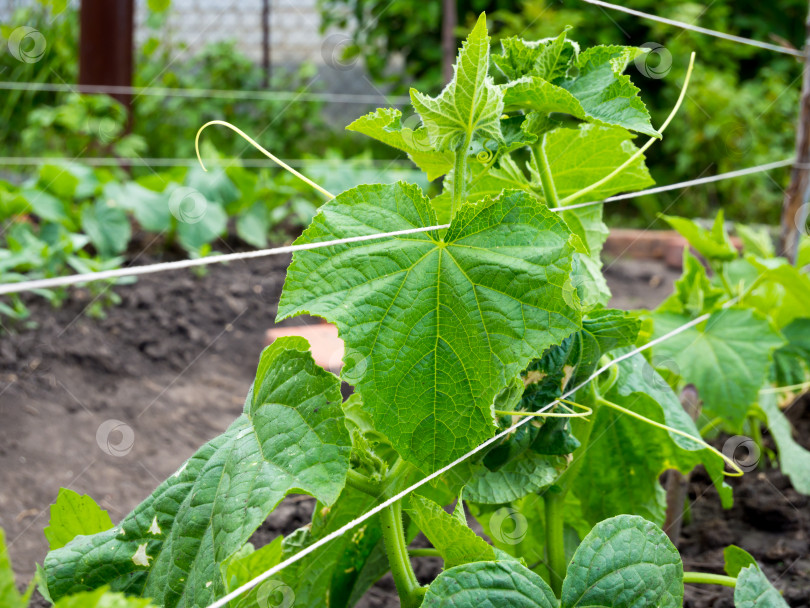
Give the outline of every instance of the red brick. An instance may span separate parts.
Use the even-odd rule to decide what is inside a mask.
[[[338,336],[337,328],[333,325],[325,323],[321,324],[296,326],[278,327],[267,330],[265,342],[267,346],[280,337],[287,336],[300,336],[306,339],[310,344],[313,357],[316,363],[324,368],[337,373],[343,365],[342,359],[344,352],[343,342]]]

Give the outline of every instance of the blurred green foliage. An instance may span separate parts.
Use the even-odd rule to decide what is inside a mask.
[[[486,10],[495,40],[514,35],[535,39],[555,35],[568,24],[575,28],[570,35],[584,45],[618,44],[663,46],[630,70],[637,85],[658,126],[675,103],[691,51],[697,52],[696,68],[684,105],[662,141],[648,152],[648,165],[658,184],[669,184],[791,157],[792,153],[802,65],[796,58],[695,33],[574,0],[529,0],[509,3],[499,0],[467,0],[458,2],[459,36],[471,25],[479,11]],[[319,0],[325,26],[350,25],[356,33],[347,54],[362,54],[373,77],[391,83],[394,92],[405,93],[410,86],[436,91],[441,88],[441,1],[388,0]],[[614,223],[663,226],[656,221],[657,213],[671,208],[689,216],[711,216],[718,207],[725,207],[727,217],[746,222],[777,223],[789,170],[781,169],[765,174],[721,182],[610,205],[607,211]],[[634,9],[738,35],[779,44],[802,47],[807,3],[803,0],[781,0],[777,3],[752,0],[719,0],[699,2],[680,0],[636,0],[628,4]],[[402,70],[395,69],[394,56],[405,62]]]
[[[261,135],[264,144],[280,156],[297,157],[327,145],[332,133],[322,117],[322,102],[293,103],[288,100],[238,100],[226,97],[188,97],[141,94],[133,102],[132,132],[128,134],[126,109],[108,96],[16,90],[0,94],[0,140],[4,141],[3,156],[93,157],[111,155],[174,158],[193,158],[195,133],[203,123],[216,119],[238,123],[247,132]],[[265,75],[261,67],[237,50],[235,41],[206,44],[199,53],[187,54],[183,45],[165,43],[164,28],[169,2],[150,2],[146,26],[150,34],[137,50],[133,86],[227,90],[263,90]],[[25,30],[37,32],[22,40],[21,52],[29,52],[30,63],[9,53],[0,53],[0,79],[15,82],[62,84],[77,82],[79,37],[78,10],[61,0],[38,0],[14,11],[8,22],[0,26],[0,44],[4,47]],[[269,90],[318,92],[312,84],[316,69],[311,65],[303,65],[295,70],[275,69],[268,85]],[[247,144],[229,132],[211,130],[206,136],[226,156],[242,155]],[[36,36],[45,43],[38,46]]]

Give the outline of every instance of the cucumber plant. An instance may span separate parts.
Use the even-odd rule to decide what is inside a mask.
[[[634,347],[650,339],[649,324],[636,315],[606,307],[610,294],[601,272],[600,251],[607,233],[600,205],[574,205],[652,184],[642,152],[660,136],[624,69],[643,49],[606,45],[583,50],[566,35],[533,43],[511,37],[492,55],[483,14],[460,50],[453,79],[437,98],[411,92],[419,127],[397,110],[379,109],[347,127],[402,150],[431,180],[444,176],[442,192],[430,200],[417,186],[402,183],[356,186],[323,205],[297,244],[329,243],[294,253],[279,305],[279,319],[306,313],[334,322],[346,346],[341,379],[315,365],[303,338],[281,338],[264,350],[242,413],[225,433],[205,444],[116,527],[105,521],[94,504],[65,492],[55,504],[48,536],[52,544],[39,577],[42,592],[54,601],[105,587],[167,607],[207,606],[292,556],[301,557],[228,605],[351,606],[390,569],[402,606],[522,606],[531,607],[620,606],[682,606],[684,583],[734,585],[737,606],[786,605],[749,555],[731,547],[726,575],[684,572],[680,556],[661,529],[665,506],[658,475],[673,467],[685,473],[703,463],[727,501],[731,490],[723,481],[725,463],[735,462],[705,443],[671,387]],[[286,495],[311,495],[317,500],[310,524],[255,551],[248,539]],[[442,471],[435,479],[312,551],[312,545],[430,473]],[[417,580],[411,561],[425,555],[442,557],[444,569],[433,582]],[[450,469],[443,468],[503,431],[498,440]],[[431,228],[386,239],[348,239],[417,228]],[[491,543],[468,527],[467,510],[480,522]],[[408,546],[421,530],[432,548],[413,550]],[[354,386],[354,395],[342,401],[340,379]],[[771,356],[767,348],[755,354],[768,366]],[[633,142],[638,134],[651,138],[642,147]]]

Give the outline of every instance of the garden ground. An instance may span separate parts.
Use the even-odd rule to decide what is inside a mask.
[[[3,335],[0,345],[0,476],[0,525],[5,529],[19,582],[28,581],[48,550],[42,531],[48,520],[48,508],[61,485],[92,496],[118,521],[170,474],[204,442],[222,432],[240,412],[263,344],[265,330],[271,326],[289,258],[274,257],[210,267],[203,277],[184,271],[142,277],[136,284],[115,288],[124,301],[103,320],[93,320],[81,314],[91,298],[86,290],[76,289],[62,308],[53,310],[45,301],[32,297],[29,302],[37,328]],[[692,522],[684,527],[680,545],[687,570],[722,571],[722,547],[736,543],[755,555],[792,607],[810,607],[810,501],[794,491],[777,469],[750,473],[736,483],[734,510],[722,511],[713,488],[701,474],[694,475],[690,488]],[[653,307],[670,294],[676,273],[659,262],[622,260],[610,265],[605,275],[614,294],[612,305],[621,308]],[[259,545],[281,532],[289,532],[309,520],[311,500],[291,496],[253,537]],[[733,605],[729,589],[689,586],[686,607],[717,608]],[[366,607],[398,605],[395,591],[388,576],[364,600]],[[790,411],[800,439],[810,448],[810,413],[797,406]],[[420,560],[416,574],[431,577],[439,564],[434,560]],[[145,256],[138,263],[153,262]]]

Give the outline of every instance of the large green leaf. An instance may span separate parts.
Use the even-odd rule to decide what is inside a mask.
[[[489,39],[486,26],[486,16],[482,13],[473,29],[463,44],[454,67],[454,77],[437,98],[432,97],[411,89],[412,104],[421,117],[434,147],[439,150],[457,150],[464,141],[470,142],[475,134],[483,139],[499,143],[503,142],[499,119],[503,111],[503,98],[500,89],[494,85],[488,73],[489,63]]]
[[[349,439],[340,408],[341,397],[338,378],[316,366],[302,337],[281,338],[263,352],[253,387],[247,397],[244,412],[223,435],[207,443],[116,528],[91,536],[80,536],[62,548],[48,554],[45,561],[48,588],[54,600],[74,592],[110,585],[114,589],[151,598],[157,603],[168,607],[206,605],[224,591],[219,565],[238,550],[287,493],[294,491],[310,494],[328,504],[334,503],[344,486],[349,460]]]
[[[421,169],[426,173],[429,180],[433,180],[447,173],[453,167],[453,153],[446,151],[442,152],[435,150],[428,130],[424,125],[414,129],[402,124],[400,110],[387,108],[382,108],[359,118],[346,127],[347,130],[358,132],[366,135],[407,153],[410,159]]]
[[[455,515],[446,512],[441,506],[430,500],[417,495],[412,495],[410,499],[410,508],[408,512],[416,524],[442,556],[445,569],[471,562],[482,561],[493,561],[496,557],[493,547],[480,537]],[[457,508],[464,518],[463,507],[459,498],[459,504]]]
[[[555,608],[559,605],[552,591],[542,578],[517,561],[482,561],[458,566],[442,572],[433,582],[428,589],[422,604],[423,608]]]
[[[89,495],[80,495],[72,490],[65,488],[60,488],[56,502],[51,505],[51,513],[49,526],[44,529],[44,534],[48,540],[50,549],[54,550],[64,546],[78,535],[90,535],[110,529],[113,525],[108,513],[99,507]]]
[[[496,199],[462,206],[446,233],[416,233],[401,237],[344,244],[295,253],[279,305],[279,320],[307,312],[335,322],[347,348],[343,378],[356,386],[377,427],[404,457],[427,471],[453,460],[493,434],[495,427],[490,407],[497,393],[530,362],[579,327],[580,313],[562,298],[571,263],[570,232],[556,215],[525,193],[511,191]],[[345,192],[323,206],[311,225],[295,243],[302,244],[435,225],[435,212],[417,187],[401,184],[364,186]]]
[[[797,443],[793,437],[793,432],[789,421],[778,407],[774,394],[761,393],[759,404],[767,418],[768,429],[776,444],[779,454],[780,467],[783,473],[789,477],[795,489],[805,495],[810,495],[810,452]]]
[[[661,135],[651,126],[649,113],[638,95],[639,91],[632,83],[629,76],[622,74],[628,63],[643,50],[634,47],[614,46],[595,46],[579,54],[577,61],[578,72],[576,76],[563,80],[560,85],[578,99],[586,113],[591,117],[605,124],[619,126],[634,131],[656,137]]]
[[[772,329],[767,321],[760,319],[750,310],[729,308],[713,313],[705,322],[690,328],[656,345],[654,351],[658,358],[672,361],[685,382],[695,385],[704,404],[703,410],[709,417],[721,417],[731,430],[740,430],[750,406],[756,402],[759,389],[767,377],[771,362],[771,352],[783,343],[781,336]],[[653,337],[660,337],[689,321],[690,317],[669,313],[653,314],[655,327]]]
[[[0,605],[4,608],[27,608],[34,587],[32,583],[23,594],[19,593],[16,586],[15,577],[9,557],[5,541],[5,531],[0,527]]]
[[[82,207],[81,216],[82,228],[98,251],[104,257],[110,257],[124,252],[128,246],[131,233],[131,228],[129,220],[124,210],[117,206],[114,201],[103,198],[99,198],[95,203],[87,203]]]
[[[679,553],[662,530],[650,522],[638,516],[622,515],[598,523],[584,539],[575,553],[562,586],[561,608],[597,607],[610,608],[652,606],[659,608],[682,608],[683,596],[683,569]]]
[[[758,566],[754,565],[742,569],[739,574],[734,593],[735,608],[789,608],[787,603],[781,595],[771,584]]]

